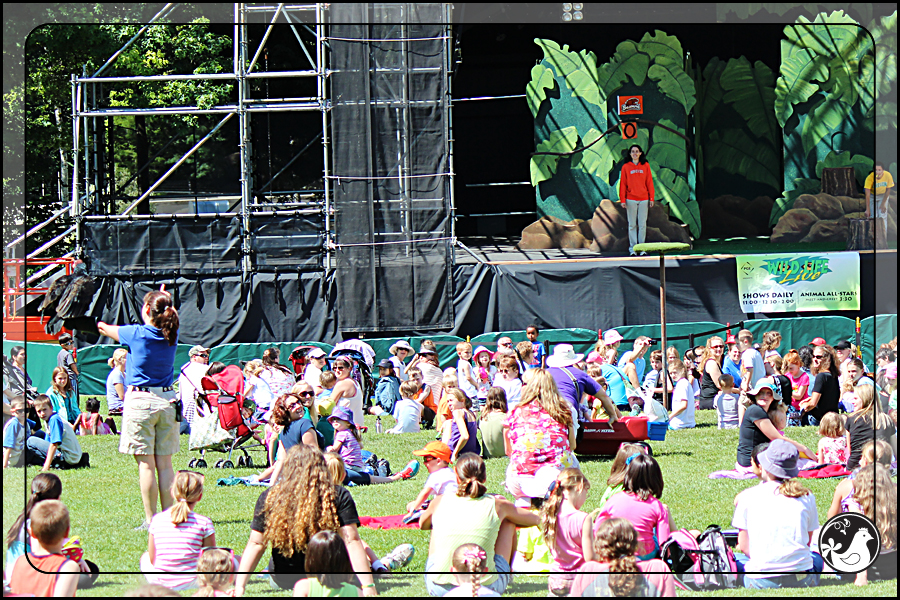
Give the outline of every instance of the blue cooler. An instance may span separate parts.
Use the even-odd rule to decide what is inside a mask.
[[[664,441],[668,427],[668,422],[652,422],[648,424],[648,439],[655,441]]]

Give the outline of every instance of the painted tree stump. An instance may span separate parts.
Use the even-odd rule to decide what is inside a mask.
[[[822,192],[826,193],[832,196],[842,196],[857,197],[855,168],[851,167],[837,167],[827,168],[823,169],[821,178]]]
[[[875,219],[848,219],[847,250],[870,250],[874,248]]]

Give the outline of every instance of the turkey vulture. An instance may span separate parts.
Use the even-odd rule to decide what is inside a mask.
[[[95,291],[95,284],[94,279],[86,275],[73,274],[59,279],[50,287],[40,307],[44,316],[50,313],[51,317],[45,327],[46,334],[57,335],[63,327],[85,331],[96,331],[95,321],[86,314],[91,305]],[[91,327],[89,321],[95,323]]]

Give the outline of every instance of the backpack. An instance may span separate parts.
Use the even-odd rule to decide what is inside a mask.
[[[661,557],[676,576],[676,580],[683,589],[706,590],[733,588],[737,586],[737,567],[732,550],[728,546],[719,526],[711,524],[696,540],[688,531],[683,529],[672,533],[670,537],[661,548]]]

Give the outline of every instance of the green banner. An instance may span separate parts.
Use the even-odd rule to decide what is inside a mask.
[[[843,253],[783,254],[736,256],[738,289],[742,310],[746,313],[796,312],[803,311],[860,310],[860,270],[858,253],[852,252]]]

